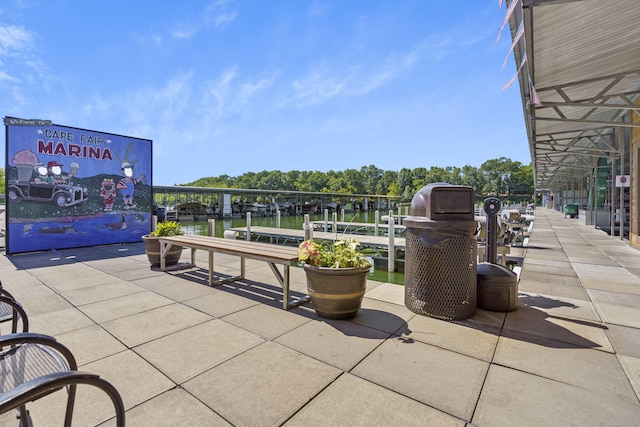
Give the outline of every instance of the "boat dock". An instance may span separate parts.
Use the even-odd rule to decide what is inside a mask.
[[[316,221],[311,222],[315,230],[321,230],[326,232],[339,233],[346,233],[348,230],[350,234],[361,235],[370,235],[379,236],[381,232],[388,235],[389,231],[390,225],[381,223],[376,224],[372,223],[350,222],[317,221]],[[406,230],[406,226],[394,224],[393,227],[395,235],[403,236]]]
[[[330,232],[313,231],[313,238],[330,241],[353,238],[359,241],[363,249],[369,249],[374,251],[373,258],[376,266],[381,266],[386,263],[388,271],[403,270],[405,266],[401,265],[396,266],[396,260],[400,263],[404,262],[405,238],[390,236],[375,236],[359,234],[338,234]],[[275,244],[288,245],[298,245],[305,240],[305,230],[300,230],[258,226],[252,226],[250,227],[240,227],[230,228],[225,231],[224,237],[266,242]],[[247,232],[251,237],[247,239]]]
[[[251,239],[247,239],[247,227],[238,227],[230,228],[225,231],[225,237],[234,238],[243,238],[248,240],[261,241],[265,241],[276,244],[293,244],[297,245],[305,240],[305,230],[300,230],[259,226],[250,226]],[[352,238],[358,240],[363,247],[382,248],[389,248],[389,236],[376,236],[356,234],[338,234],[331,232],[313,231],[313,238],[332,241]],[[393,246],[398,249],[405,249],[405,238],[393,238]]]

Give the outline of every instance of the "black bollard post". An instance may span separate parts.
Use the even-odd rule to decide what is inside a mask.
[[[495,197],[491,197],[484,200],[484,210],[487,215],[486,226],[487,227],[486,234],[486,244],[487,262],[494,264],[497,264],[497,248],[498,226],[498,222],[497,217],[501,207],[501,201]]]

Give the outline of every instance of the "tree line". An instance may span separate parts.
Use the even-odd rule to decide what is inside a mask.
[[[403,168],[398,171],[383,170],[373,165],[341,171],[330,170],[326,172],[293,170],[288,172],[274,171],[248,172],[236,177],[225,175],[214,177],[205,177],[183,185],[198,187],[298,191],[305,192],[322,192],[346,194],[358,194],[400,196],[406,201],[410,201],[417,191],[427,184],[437,182],[445,182],[456,185],[466,185],[474,188],[477,202],[489,196],[497,196],[506,201],[515,203],[531,201],[534,190],[532,166],[502,157],[485,161],[479,168],[468,165],[461,167],[448,166],[443,168],[434,166],[428,169],[423,167],[413,169]]]

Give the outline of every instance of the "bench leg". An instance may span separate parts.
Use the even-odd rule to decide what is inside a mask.
[[[307,296],[290,303],[289,301],[290,281],[290,269],[289,265],[283,265],[283,271],[284,275],[280,273],[280,272],[276,265],[271,262],[267,262],[281,286],[283,290],[283,309],[286,310],[302,305],[306,302],[310,301],[310,296]]]
[[[161,271],[165,271],[166,269],[166,255],[168,251],[172,245],[162,242],[160,242],[160,267]]]
[[[218,285],[235,282],[236,281],[241,280],[245,278],[245,258],[241,256],[240,264],[241,273],[240,275],[214,281],[214,272],[213,253],[214,252],[210,251],[209,260],[209,285],[211,286]]]
[[[209,251],[208,264],[209,268],[208,275],[209,282],[209,286],[213,286],[214,270],[214,255],[213,251]]]

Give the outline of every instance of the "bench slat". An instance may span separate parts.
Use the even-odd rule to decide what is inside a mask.
[[[207,236],[202,236],[190,235],[188,236],[182,236],[162,237],[161,240],[164,241],[204,250],[213,250],[221,252],[225,252],[233,255],[244,256],[281,263],[286,262],[292,265],[298,262],[297,248],[258,242],[250,242],[246,241]]]
[[[210,252],[209,261],[209,285],[220,284],[243,279],[245,274],[244,259],[247,258],[264,261],[268,263],[283,289],[283,306],[285,310],[302,304],[310,300],[309,295],[289,303],[289,267],[298,263],[297,248],[258,242],[220,238],[211,236],[191,235],[181,235],[183,236],[160,237],[161,249],[161,268],[165,270],[164,259],[168,245],[179,245],[191,248],[192,265],[195,265],[194,251],[199,249]],[[241,275],[213,282],[213,255],[217,252],[241,257]],[[284,275],[279,272],[275,264],[283,264]]]

